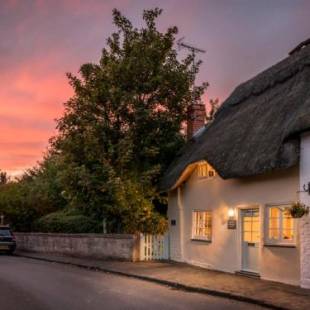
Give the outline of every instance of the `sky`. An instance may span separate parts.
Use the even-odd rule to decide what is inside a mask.
[[[205,50],[207,53],[198,55],[203,62],[197,82],[208,81],[210,85],[203,99],[206,103],[211,98],[219,98],[220,102],[224,101],[237,85],[286,57],[289,51],[302,41],[310,37],[310,1],[304,0],[165,0],[0,0],[0,169],[8,172],[12,175],[18,175],[24,170],[33,166],[41,159],[48,144],[48,139],[56,133],[55,120],[63,114],[63,104],[73,94],[65,75],[66,71],[77,74],[81,64],[88,62],[97,62],[108,37],[115,29],[112,23],[112,9],[117,8],[138,27],[144,24],[141,17],[143,9],[159,7],[164,10],[162,15],[158,20],[158,28],[162,31],[175,24],[179,29],[178,38],[185,37],[184,41]]]

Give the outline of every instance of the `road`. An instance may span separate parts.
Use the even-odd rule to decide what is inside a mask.
[[[19,257],[0,255],[0,308],[7,310],[68,310],[127,309],[193,309],[216,310],[225,309],[258,310],[263,308],[249,304],[201,294],[185,292],[160,285],[138,280],[105,273],[87,270],[76,267],[40,261]]]

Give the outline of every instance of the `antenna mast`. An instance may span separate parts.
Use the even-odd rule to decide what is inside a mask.
[[[196,53],[206,53],[206,51],[200,48],[198,48],[189,44],[183,42],[184,38],[184,36],[177,41],[177,45],[179,49],[179,50],[183,48],[187,49],[188,50],[192,53],[193,59],[192,71],[194,72],[195,61]]]

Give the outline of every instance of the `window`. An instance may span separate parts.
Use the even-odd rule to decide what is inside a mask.
[[[267,215],[266,218],[266,229],[267,227],[266,236],[266,243],[272,245],[286,245],[295,244],[296,237],[295,236],[295,221],[292,217],[289,211],[289,206],[285,205],[279,205],[277,206],[268,206],[266,210]]]
[[[246,210],[242,210],[242,221],[243,237],[243,241],[246,242],[252,243],[256,243],[260,242],[260,230],[259,213],[259,209],[244,209]]]
[[[194,211],[193,214],[192,236],[192,239],[201,240],[211,241],[212,235],[212,212],[210,211]]]
[[[11,233],[9,229],[4,229],[6,228],[2,229],[0,227],[0,237],[11,237]]]
[[[200,162],[199,164],[198,162],[197,171],[198,177],[210,178],[215,176],[215,170],[206,162]]]

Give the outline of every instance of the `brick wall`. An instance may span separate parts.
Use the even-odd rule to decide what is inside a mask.
[[[189,139],[201,128],[205,125],[206,117],[206,109],[204,104],[194,104],[189,107],[188,111],[187,130],[187,138]]]

